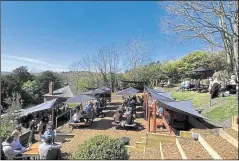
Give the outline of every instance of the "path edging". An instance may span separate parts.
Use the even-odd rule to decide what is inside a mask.
[[[188,159],[183,149],[182,148],[182,147],[179,142],[177,137],[176,139],[176,144],[182,159]]]
[[[222,159],[222,157],[208,144],[200,134],[198,134],[198,140],[200,143],[208,153],[213,159]]]

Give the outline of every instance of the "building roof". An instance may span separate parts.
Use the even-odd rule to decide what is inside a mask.
[[[50,96],[65,97],[69,97],[69,98],[74,96],[74,93],[73,95],[72,91],[69,86],[66,86],[64,87],[53,91],[53,95],[49,95],[49,93],[48,93],[43,96]]]

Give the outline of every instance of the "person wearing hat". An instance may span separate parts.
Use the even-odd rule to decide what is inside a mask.
[[[20,139],[20,135],[18,131],[14,131],[12,134],[13,138],[13,140],[11,144],[11,145],[14,150],[18,150],[24,152],[28,150],[30,148],[27,148],[23,147],[21,143],[20,142],[19,137]]]

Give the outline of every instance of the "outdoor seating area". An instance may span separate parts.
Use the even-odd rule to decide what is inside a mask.
[[[238,32],[238,1],[229,0],[227,1],[180,1],[110,2],[78,2],[68,1],[64,3],[58,2],[46,3],[42,1],[31,3],[22,1],[17,3],[5,1],[2,4],[2,44],[3,48],[1,72],[1,160],[189,160],[233,160],[238,159],[238,99],[239,87],[238,44],[239,37]]]

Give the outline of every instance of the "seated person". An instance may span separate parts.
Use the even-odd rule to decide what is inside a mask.
[[[80,115],[77,113],[76,112],[73,116],[73,120],[70,122],[77,123],[78,123],[80,118]]]
[[[53,127],[48,125],[47,127],[47,131],[44,132],[43,136],[41,136],[42,139],[46,139],[48,137],[52,137],[53,140],[53,142],[56,135],[56,132],[51,128]]]
[[[123,119],[123,115],[121,110],[117,110],[117,111],[114,115],[113,117],[115,122],[118,123],[120,123]]]
[[[12,136],[8,137],[5,141],[5,142],[2,143],[3,147],[3,149],[2,149],[4,153],[8,160],[13,160],[15,156],[16,157],[18,155],[19,155],[25,151],[25,149],[21,151],[22,150],[14,150],[13,146],[12,148],[12,143],[14,140],[14,136]]]
[[[14,150],[18,150],[24,152],[28,150],[28,148],[23,147],[20,142],[19,137],[20,139],[20,134],[16,131],[15,130],[12,134],[13,138],[13,140],[11,144],[11,145]]]
[[[46,159],[44,160],[48,159],[45,157],[49,154],[46,153],[51,149],[60,149],[61,147],[61,145],[55,145],[54,146],[52,137],[46,137],[45,141],[41,144],[40,143],[39,149],[40,159]]]
[[[126,113],[130,113],[128,112],[133,113],[133,109],[130,105],[129,107],[126,107]]]
[[[159,117],[162,117],[163,113],[163,108],[161,107],[158,108],[158,113]]]
[[[134,120],[133,113],[129,111],[127,111],[126,114],[126,124],[130,125],[134,123]]]
[[[88,115],[91,111],[91,104],[89,103],[85,106],[84,110]]]

